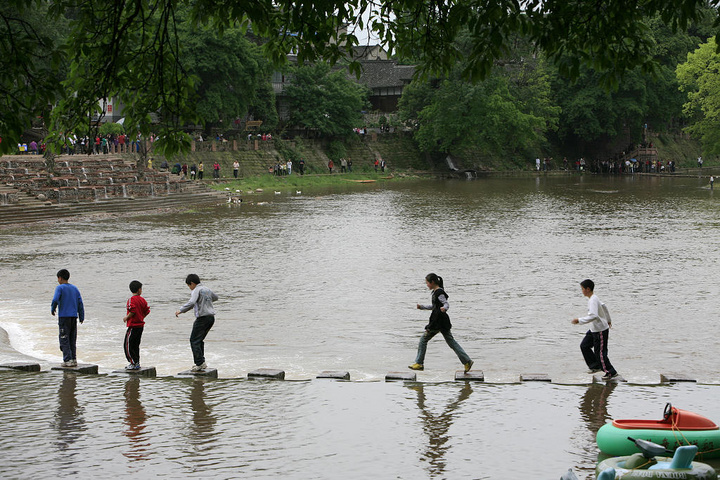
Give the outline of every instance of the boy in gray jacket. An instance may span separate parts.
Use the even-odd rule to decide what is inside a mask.
[[[218,296],[208,288],[200,284],[200,277],[196,274],[189,274],[185,282],[192,291],[189,301],[181,307],[175,314],[177,318],[180,314],[188,311],[193,307],[196,318],[190,337],[190,344],[194,359],[194,365],[190,371],[204,371],[207,367],[204,354],[204,340],[214,323],[215,319],[215,311],[212,302],[218,300]]]

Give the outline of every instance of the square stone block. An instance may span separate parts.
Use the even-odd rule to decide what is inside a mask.
[[[216,378],[218,377],[218,373],[217,369],[213,368],[207,368],[201,371],[196,371],[188,370],[178,373],[179,376],[193,376],[197,377]]]
[[[350,376],[349,372],[345,371],[324,371],[318,374],[316,378],[321,379],[325,378],[330,379],[346,380],[350,380]]]
[[[471,381],[484,382],[484,375],[483,371],[472,370],[467,373],[463,371],[456,371],[455,376],[455,381]]]
[[[686,382],[697,382],[697,380],[693,379],[688,376],[683,374],[673,373],[664,373],[660,375],[661,381],[663,383]]]
[[[51,370],[71,372],[89,374],[98,374],[98,365],[92,364],[79,364],[75,367],[71,367],[55,366],[51,367]]]
[[[39,364],[35,363],[19,362],[10,362],[6,363],[0,364],[0,368],[30,372],[40,372],[41,368]]]
[[[113,370],[113,373],[121,374],[125,374],[137,376],[156,377],[156,367],[141,367],[140,369],[132,370],[125,369]]]
[[[385,377],[385,381],[416,381],[417,377],[416,372],[388,372]]]
[[[532,373],[528,374],[523,374],[519,377],[521,382],[551,382],[551,378],[547,374],[541,373]]]
[[[601,374],[597,374],[593,375],[593,383],[615,383],[626,382],[626,381],[623,377],[619,375],[614,378],[610,380],[603,380],[604,374],[605,373],[599,373]]]
[[[248,373],[248,378],[264,378],[273,379],[284,380],[285,376],[285,371],[276,369],[261,368]]]

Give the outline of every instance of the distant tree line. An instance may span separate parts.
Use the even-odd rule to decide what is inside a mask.
[[[292,124],[330,136],[349,135],[367,101],[368,92],[331,67],[341,65],[357,75],[361,64],[351,55],[363,32],[372,34],[401,61],[417,65],[418,76],[402,99],[400,112],[423,151],[444,153],[479,151],[502,155],[572,143],[579,150],[626,135],[636,138],[641,125],[649,123],[657,130],[686,126],[709,143],[714,133],[702,123],[713,115],[709,100],[714,94],[704,82],[703,71],[682,66],[699,45],[708,43],[707,56],[717,52],[710,42],[717,28],[717,4],[703,0],[642,0],[631,4],[617,0],[548,2],[539,0],[458,0],[443,3],[432,0],[317,0],[309,3],[286,0],[225,0],[6,0],[0,6],[0,151],[12,150],[23,131],[40,115],[51,132],[51,141],[66,131],[92,127],[89,119],[100,112],[99,99],[121,97],[128,134],[157,135],[156,149],[169,155],[190,147],[184,125],[225,126],[249,114],[271,128],[279,123],[270,77],[274,70],[284,69],[293,80],[286,91]],[[297,66],[287,65],[287,54],[296,54]],[[698,53],[689,61],[701,61]]]

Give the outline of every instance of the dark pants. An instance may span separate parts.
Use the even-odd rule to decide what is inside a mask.
[[[204,350],[204,340],[214,323],[215,317],[211,315],[205,316],[197,317],[193,325],[193,328],[190,337],[190,343],[195,365],[201,365],[205,363]]]
[[[203,175],[204,173],[203,171],[199,171],[198,174],[198,179],[203,179]]]
[[[601,332],[592,332],[588,330],[580,346],[583,355],[587,365],[591,369],[604,371],[607,374],[613,375],[617,373],[608,358],[608,350],[609,328]]]
[[[59,345],[63,355],[63,361],[67,362],[72,360],[76,360],[76,349],[77,327],[77,317],[58,317],[59,333]]]
[[[238,178],[238,170],[236,169],[234,170],[233,171],[234,178]]]
[[[124,343],[124,351],[128,362],[137,365],[140,363],[140,358],[139,349],[144,327],[128,327],[126,333]]]

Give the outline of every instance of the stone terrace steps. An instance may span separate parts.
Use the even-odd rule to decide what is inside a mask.
[[[32,206],[36,206],[38,207],[43,206],[45,202],[39,200],[32,195],[17,188],[11,185],[0,184],[0,210],[9,204],[24,208]]]
[[[192,205],[220,203],[224,202],[227,194],[207,189],[205,185],[198,182],[188,183],[187,188],[182,192],[153,197],[115,198],[94,202],[68,204],[36,205],[21,205],[17,204],[0,206],[0,227],[14,225],[82,216],[107,213],[108,214],[150,211],[165,208],[174,208],[187,207]]]

